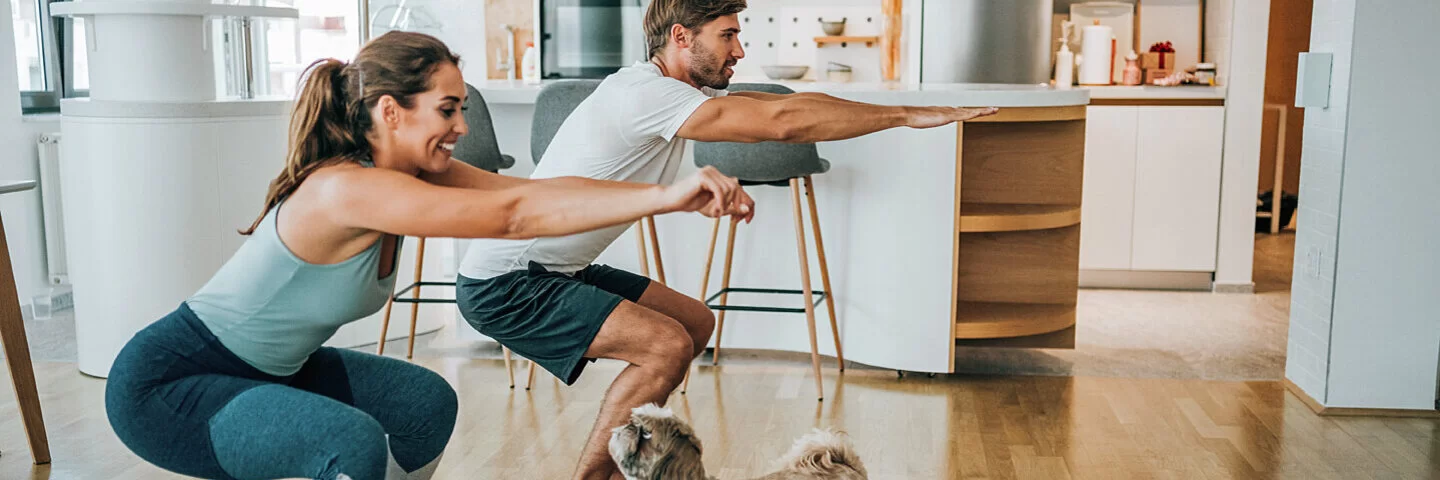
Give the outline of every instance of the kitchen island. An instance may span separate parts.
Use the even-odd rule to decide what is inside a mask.
[[[928,129],[897,128],[849,140],[818,143],[819,154],[833,163],[831,171],[815,177],[816,197],[845,359],[863,364],[906,371],[952,372],[955,345],[992,345],[1070,348],[1074,343],[1087,92],[1027,85],[893,84],[782,82],[796,91],[821,91],[849,100],[892,105],[997,106],[1001,113],[964,124]],[[800,279],[788,189],[759,186],[747,189],[758,204],[754,223],[741,226],[736,241],[731,287],[799,289]],[[502,80],[476,83],[490,108],[502,152],[516,156],[516,166],[501,173],[527,177],[533,169],[528,146],[533,105],[539,86]],[[712,220],[697,215],[668,215],[656,219],[668,286],[698,298]],[[731,311],[727,316],[722,347],[810,352],[804,315]],[[603,253],[598,262],[638,272],[640,264],[631,232]],[[799,307],[799,296],[766,297],[731,294],[731,304]],[[828,322],[818,321],[817,337],[830,338]],[[696,169],[688,153],[679,176]],[[821,354],[835,356],[833,345],[820,341]],[[714,268],[710,294],[719,284],[720,268]],[[812,278],[819,278],[818,262],[811,256]]]

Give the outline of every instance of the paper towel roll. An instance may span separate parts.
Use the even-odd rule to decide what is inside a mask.
[[[1102,25],[1090,25],[1083,28],[1082,35],[1081,56],[1078,78],[1080,85],[1111,85],[1112,63],[1112,43],[1113,31],[1110,26]]]

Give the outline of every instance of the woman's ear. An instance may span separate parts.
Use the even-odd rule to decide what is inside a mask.
[[[378,119],[388,128],[392,130],[398,127],[400,115],[400,106],[396,100],[390,95],[384,95],[378,101],[376,107],[378,114]]]

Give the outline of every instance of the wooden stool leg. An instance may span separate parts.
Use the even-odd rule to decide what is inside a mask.
[[[729,289],[730,283],[736,233],[739,222],[732,216],[729,221],[729,229],[726,247],[725,259],[722,271],[722,290]],[[717,324],[715,338],[715,345],[712,357],[712,366],[717,364],[721,349],[720,345],[726,311],[721,309],[717,315]],[[719,296],[719,304],[723,306],[728,305],[728,293]]]
[[[528,392],[532,388],[536,370],[536,363],[532,360],[530,362],[527,382],[525,388]]]
[[[645,230],[643,219],[635,223],[636,237],[640,270],[640,274],[646,277],[650,277],[649,266],[645,238]]]
[[[650,244],[653,255],[658,282],[662,285],[667,284],[658,237],[657,226],[653,216],[648,216],[643,221],[648,223],[649,229]]]
[[[809,337],[818,399],[823,401],[823,387],[818,350],[812,290],[810,280],[803,221],[801,194],[801,188],[799,179],[790,179],[793,202],[793,212],[796,230],[797,250],[798,255],[806,317],[809,331]]]
[[[417,300],[421,297],[421,287],[419,283],[422,277],[423,264],[425,256],[426,238],[420,237],[417,249],[417,256],[415,270],[415,284],[413,298]],[[406,359],[413,358],[419,303],[412,303],[411,311],[411,318],[408,343],[409,341]]]
[[[51,460],[39,397],[22,316],[9,252],[2,223],[0,223],[0,338],[16,395],[23,424],[28,438],[34,464],[48,464]]]
[[[713,222],[711,236],[707,250],[707,254],[705,258],[701,285],[698,299],[703,302],[707,299],[708,289],[708,282],[713,262],[714,252],[720,224],[720,218],[716,218]],[[691,367],[687,365],[687,371],[684,379],[682,383],[681,391],[682,395],[688,391],[688,384],[690,379]]]
[[[506,347],[502,346],[503,355],[505,368],[507,369],[507,373],[509,380],[509,388],[513,389],[515,387],[515,383],[511,360],[511,351]]]
[[[831,326],[839,371],[844,372],[844,358],[838,329],[837,316],[833,297],[835,293],[832,288],[831,284],[818,214],[817,201],[814,193],[811,176],[806,175],[804,179],[804,184],[808,201],[811,221],[816,243],[816,252],[818,257],[823,289],[826,293],[824,298]]]
[[[393,291],[391,294],[391,298],[387,299],[385,310],[382,320],[382,325],[380,331],[380,337],[377,348],[377,355],[384,355],[385,346],[386,346],[388,330],[393,304]]]

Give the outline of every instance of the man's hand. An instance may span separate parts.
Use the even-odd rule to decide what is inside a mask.
[[[946,107],[909,107],[907,125],[912,128],[921,129],[937,127],[956,122],[964,122],[972,119],[997,113],[998,109],[993,107],[981,108]]]
[[[753,218],[754,202],[743,190],[736,179],[724,175],[714,168],[707,166],[690,176],[663,189],[661,203],[665,212],[697,212],[712,218],[730,215],[748,220]]]

